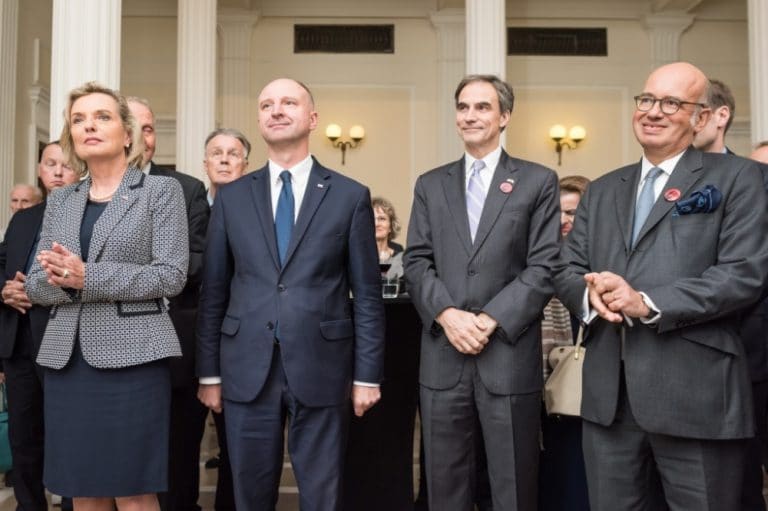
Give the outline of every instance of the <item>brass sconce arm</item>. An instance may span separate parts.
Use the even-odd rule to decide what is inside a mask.
[[[365,136],[365,131],[363,127],[359,125],[352,126],[349,131],[350,140],[341,140],[341,127],[336,124],[331,124],[327,126],[325,134],[332,144],[333,148],[340,148],[342,155],[342,165],[345,165],[345,158],[347,149],[356,148],[358,146]]]

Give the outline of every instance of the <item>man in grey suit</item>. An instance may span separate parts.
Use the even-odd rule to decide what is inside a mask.
[[[559,232],[559,197],[556,173],[539,165],[507,156],[500,143],[501,133],[510,121],[514,98],[511,87],[493,75],[471,75],[462,80],[456,90],[456,124],[466,150],[463,158],[426,173],[417,180],[405,256],[405,272],[413,302],[423,321],[420,392],[430,507],[444,511],[472,509],[476,454],[473,435],[482,434],[485,441],[494,511],[536,509],[541,370],[540,316],[552,293],[550,272],[557,257]],[[481,432],[475,427],[479,418]]]
[[[557,297],[589,323],[585,335],[586,355],[583,376],[583,444],[592,510],[648,509],[647,467],[654,461],[659,471],[667,504],[672,511],[708,509],[739,510],[745,440],[754,434],[749,374],[744,347],[738,333],[739,312],[758,300],[768,272],[768,238],[759,234],[768,231],[767,199],[756,163],[733,156],[701,152],[691,146],[695,134],[707,123],[711,112],[706,103],[708,80],[700,70],[687,63],[672,63],[654,71],[637,97],[633,123],[635,135],[643,149],[643,160],[610,173],[593,182],[582,201],[555,275]]]

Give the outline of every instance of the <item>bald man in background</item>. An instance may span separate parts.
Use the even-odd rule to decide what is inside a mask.
[[[13,185],[10,195],[10,207],[12,212],[15,213],[20,210],[25,209],[40,203],[43,199],[42,191],[36,186],[23,183]]]
[[[196,397],[197,381],[195,374],[196,333],[195,328],[202,269],[202,256],[205,248],[207,227],[210,211],[208,206],[204,184],[199,180],[185,173],[158,166],[153,160],[156,148],[155,116],[147,99],[132,96],[127,98],[129,106],[142,132],[145,147],[144,156],[146,174],[172,177],[179,181],[182,187],[187,211],[190,253],[187,283],[181,293],[169,300],[169,315],[177,332],[182,348],[182,357],[170,359],[171,380],[172,384],[169,468],[169,491],[159,497],[162,511],[199,511],[200,445],[204,432],[207,409],[200,404]],[[215,511],[229,511],[235,509],[228,467],[218,470]]]

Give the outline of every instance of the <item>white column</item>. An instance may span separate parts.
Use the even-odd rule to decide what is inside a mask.
[[[748,0],[747,4],[748,8],[749,54],[750,97],[751,140],[753,145],[768,139],[768,62],[765,61],[768,57],[768,4],[763,0]]]
[[[643,19],[643,23],[649,34],[650,40],[651,58],[652,70],[662,65],[679,60],[679,42],[681,34],[694,22],[694,16],[683,13],[662,13],[658,14],[647,15]]]
[[[218,17],[221,39],[221,64],[222,68],[221,91],[222,102],[221,125],[225,127],[238,129],[246,133],[250,133],[251,110],[250,105],[250,80],[251,40],[252,30],[258,19],[258,15],[248,11],[225,10],[219,13]]]
[[[69,91],[88,81],[96,81],[110,88],[119,88],[120,83],[121,35],[121,0],[53,0],[53,9],[51,63],[51,94],[50,131],[51,137],[58,138],[63,124],[62,113],[66,105],[66,99]]]
[[[9,205],[9,193],[14,181],[15,157],[15,136],[16,68],[18,17],[18,0],[0,0],[0,71],[0,115],[0,229],[4,229],[10,216]]]
[[[203,144],[206,136],[215,127],[216,41],[216,0],[186,0],[178,2],[178,36],[176,137],[176,165],[178,170],[186,172],[202,179],[205,175],[202,168]]]
[[[468,74],[492,74],[506,80],[506,33],[505,0],[466,0],[466,70]]]
[[[437,82],[438,138],[439,160],[442,161],[457,157],[463,150],[463,146],[457,134],[455,123],[455,105],[454,96],[455,88],[464,75],[466,66],[465,51],[465,18],[463,9],[444,9],[431,15],[431,21],[437,32],[438,48],[438,78]]]

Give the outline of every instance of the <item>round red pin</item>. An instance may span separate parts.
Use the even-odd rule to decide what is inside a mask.
[[[513,184],[509,182],[505,182],[501,183],[499,188],[503,193],[508,194],[513,190]]]
[[[664,197],[666,201],[672,202],[676,201],[681,197],[681,193],[679,189],[673,188],[671,188],[664,193]]]

